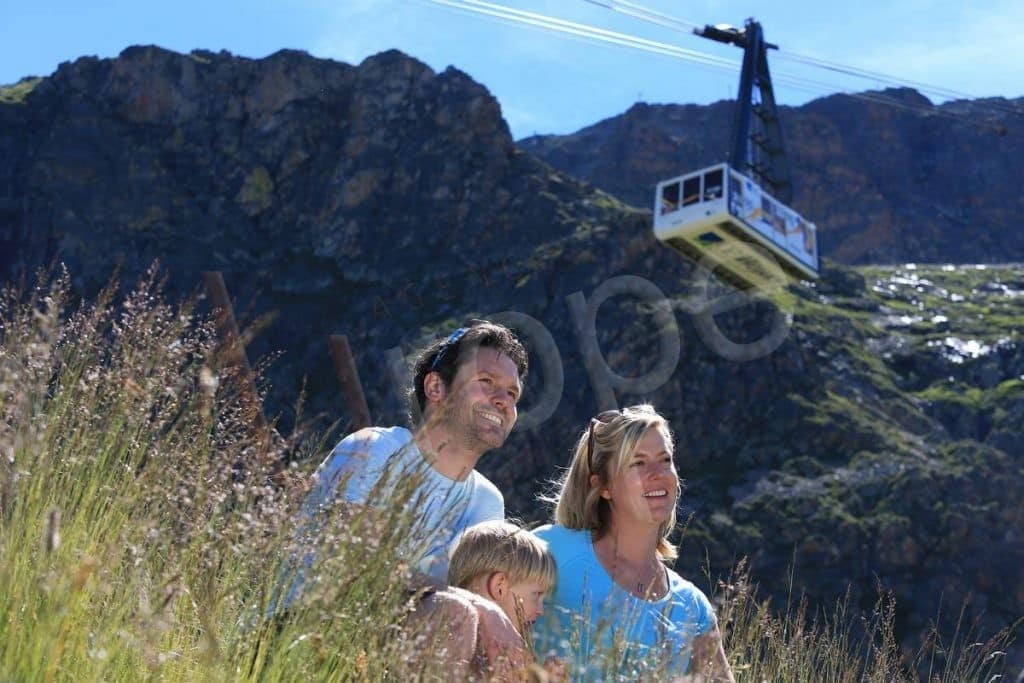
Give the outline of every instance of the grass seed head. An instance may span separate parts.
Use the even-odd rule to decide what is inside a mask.
[[[59,508],[53,507],[48,514],[44,538],[44,544],[47,555],[53,554],[60,546],[61,539],[60,532],[60,527],[61,513]]]

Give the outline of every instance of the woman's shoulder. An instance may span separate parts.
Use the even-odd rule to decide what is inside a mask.
[[[552,604],[578,611],[581,602],[594,600],[595,592],[602,596],[608,589],[610,580],[600,565],[593,550],[590,531],[570,529],[556,524],[541,527],[535,530],[538,537],[545,541],[557,565],[558,578]]]
[[[533,533],[539,537],[549,542],[552,540],[572,540],[576,541],[589,538],[589,532],[582,530],[572,529],[556,524],[545,524],[534,529]]]
[[[682,577],[672,569],[668,569],[669,583],[669,591],[673,601],[682,607],[688,612],[692,612],[692,618],[701,625],[700,632],[706,631],[715,620],[715,615],[713,606],[705,593],[691,582]]]
[[[697,597],[706,601],[708,600],[704,592],[694,584],[680,575],[671,568],[667,568],[670,592],[676,595]]]
[[[557,524],[549,524],[534,529],[534,534],[546,542],[553,553],[563,562],[577,556],[590,552],[590,531],[570,529]]]

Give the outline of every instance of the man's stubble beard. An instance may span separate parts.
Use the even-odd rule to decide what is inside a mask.
[[[475,408],[475,404],[460,400],[457,407],[449,405],[442,416],[449,435],[449,443],[454,442],[469,451],[479,453],[479,457],[491,450],[501,447],[507,438],[507,432],[503,434],[499,443],[493,443],[483,435],[484,430],[477,423],[478,418]]]

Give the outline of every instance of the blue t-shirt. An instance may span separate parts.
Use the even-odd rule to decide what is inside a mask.
[[[462,530],[480,522],[504,519],[504,500],[496,486],[474,469],[463,482],[449,479],[430,466],[416,445],[410,431],[402,427],[371,427],[352,434],[339,443],[318,469],[314,486],[305,503],[305,515],[311,518],[319,517],[336,498],[355,504],[382,507],[388,504],[388,495],[399,482],[414,476],[418,482],[417,488],[405,503],[405,510],[415,519],[410,535],[400,547],[414,566],[443,585],[447,584],[448,550]]]
[[[689,663],[693,639],[712,630],[716,623],[713,608],[704,593],[668,568],[669,590],[663,597],[649,601],[637,598],[614,582],[596,556],[590,531],[569,529],[556,525],[547,525],[535,530],[536,535],[546,541],[557,562],[558,580],[548,608],[535,626],[536,642],[543,658],[552,654],[561,658],[569,668],[573,678],[635,680],[666,671],[676,674],[685,674]]]

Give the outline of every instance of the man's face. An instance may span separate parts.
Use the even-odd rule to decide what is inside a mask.
[[[463,443],[482,452],[501,447],[517,420],[517,403],[522,391],[516,365],[511,358],[491,348],[481,348],[459,365],[447,393],[445,412],[447,425],[453,437],[459,438]]]

